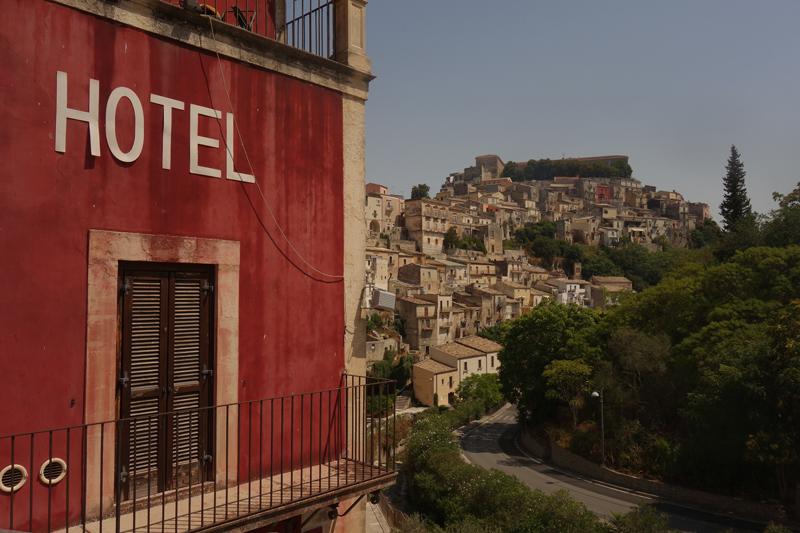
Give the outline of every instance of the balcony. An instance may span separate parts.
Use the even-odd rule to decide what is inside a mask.
[[[322,57],[333,59],[335,52],[335,12],[334,5],[337,0],[278,0],[274,2],[267,0],[161,0],[168,3],[181,6],[259,35],[282,42],[291,46]]]
[[[337,507],[341,501],[372,494],[394,483],[394,414],[388,400],[395,382],[344,374],[338,388],[289,396],[116,420],[94,424],[0,437],[0,462],[15,466],[3,474],[3,484],[15,486],[13,491],[3,495],[4,504],[0,511],[0,527],[27,532],[76,531],[105,532],[169,531],[175,533],[197,531],[249,530],[260,524],[278,522],[310,511],[324,509],[332,518],[347,511]]]

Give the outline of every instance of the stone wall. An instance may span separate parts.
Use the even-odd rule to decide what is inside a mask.
[[[371,341],[366,341],[366,358],[367,362],[371,362],[381,360],[383,360],[385,349],[391,349],[399,351],[399,340],[392,338],[387,339]]]
[[[529,433],[525,432],[520,437],[521,444],[532,454],[552,465],[585,477],[636,491],[652,494],[672,502],[689,506],[707,508],[736,515],[752,517],[756,519],[787,523],[785,512],[776,505],[750,501],[667,484],[616,472],[586,460],[557,445],[550,438],[549,445],[544,446],[535,440]]]
[[[416,242],[412,240],[392,240],[391,243],[392,249],[395,249],[409,253],[412,253],[416,251]]]

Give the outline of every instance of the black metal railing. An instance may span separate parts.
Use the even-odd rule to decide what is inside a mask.
[[[370,492],[383,480],[395,476],[394,381],[343,375],[339,388],[231,404],[150,414],[111,421],[0,437],[0,468],[4,468],[0,496],[0,528],[27,532],[86,530],[89,523],[93,532],[159,531],[181,533],[282,509],[301,500],[345,492],[351,495],[361,487]]]
[[[286,0],[286,11],[285,42],[292,46],[319,56],[333,59],[335,51],[335,13],[334,6],[335,0]]]
[[[333,58],[335,51],[335,0],[279,0],[273,3],[266,0],[162,0],[168,3],[179,5],[265,37],[278,40],[292,46],[322,57]]]

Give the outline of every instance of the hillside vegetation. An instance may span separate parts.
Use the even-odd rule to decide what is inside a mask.
[[[630,268],[640,268],[649,286],[639,293],[626,296],[618,307],[605,313],[575,306],[542,305],[497,332],[492,332],[506,347],[500,354],[500,377],[504,396],[517,405],[526,421],[574,451],[599,462],[601,458],[600,405],[589,392],[602,389],[604,396],[606,447],[605,463],[614,468],[717,492],[760,499],[773,498],[793,505],[800,476],[800,231],[800,185],[791,195],[775,195],[781,206],[767,216],[746,215],[720,236],[718,244],[672,256],[667,272],[648,281],[647,272],[653,263],[631,256]],[[611,262],[619,269],[626,263],[618,259]],[[625,246],[616,252],[631,253]]]

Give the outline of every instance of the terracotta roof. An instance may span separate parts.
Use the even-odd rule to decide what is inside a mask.
[[[422,285],[407,281],[399,279],[391,279],[390,282],[397,286],[401,286],[411,288],[420,288],[423,286]]]
[[[606,155],[608,156],[603,156],[585,157],[577,158],[577,160],[582,161],[600,160],[604,159],[621,158],[628,158],[628,156],[620,155]]]
[[[593,279],[600,283],[632,283],[629,279],[625,277],[608,277],[594,276]]]
[[[439,362],[432,359],[428,359],[414,365],[414,367],[420,368],[431,372],[437,374],[456,371],[457,369],[448,365]]]
[[[538,295],[541,296],[552,296],[552,294],[538,289],[532,288],[531,289],[531,295],[534,296]]]
[[[501,282],[512,289],[529,289],[529,287],[523,284],[515,282],[509,281]],[[495,287],[497,286],[496,284]]]
[[[591,287],[594,289],[599,290],[603,289],[608,292],[611,293],[621,292],[627,290],[626,288],[618,286],[611,286],[607,287],[598,285],[592,285]]]
[[[464,337],[456,340],[455,342],[480,351],[484,353],[497,352],[502,349],[501,345],[495,342],[485,338],[473,335],[473,336]]]
[[[435,306],[435,304],[436,303],[427,301],[412,297],[413,296],[406,296],[399,299],[417,305],[424,305]]]
[[[482,294],[493,296],[502,296],[505,294],[501,292],[490,288],[486,287],[484,288],[475,288],[474,290],[477,292],[484,293]]]
[[[459,359],[467,357],[474,357],[483,355],[483,352],[460,343],[456,342],[446,343],[435,347],[436,349],[453,356]]]

